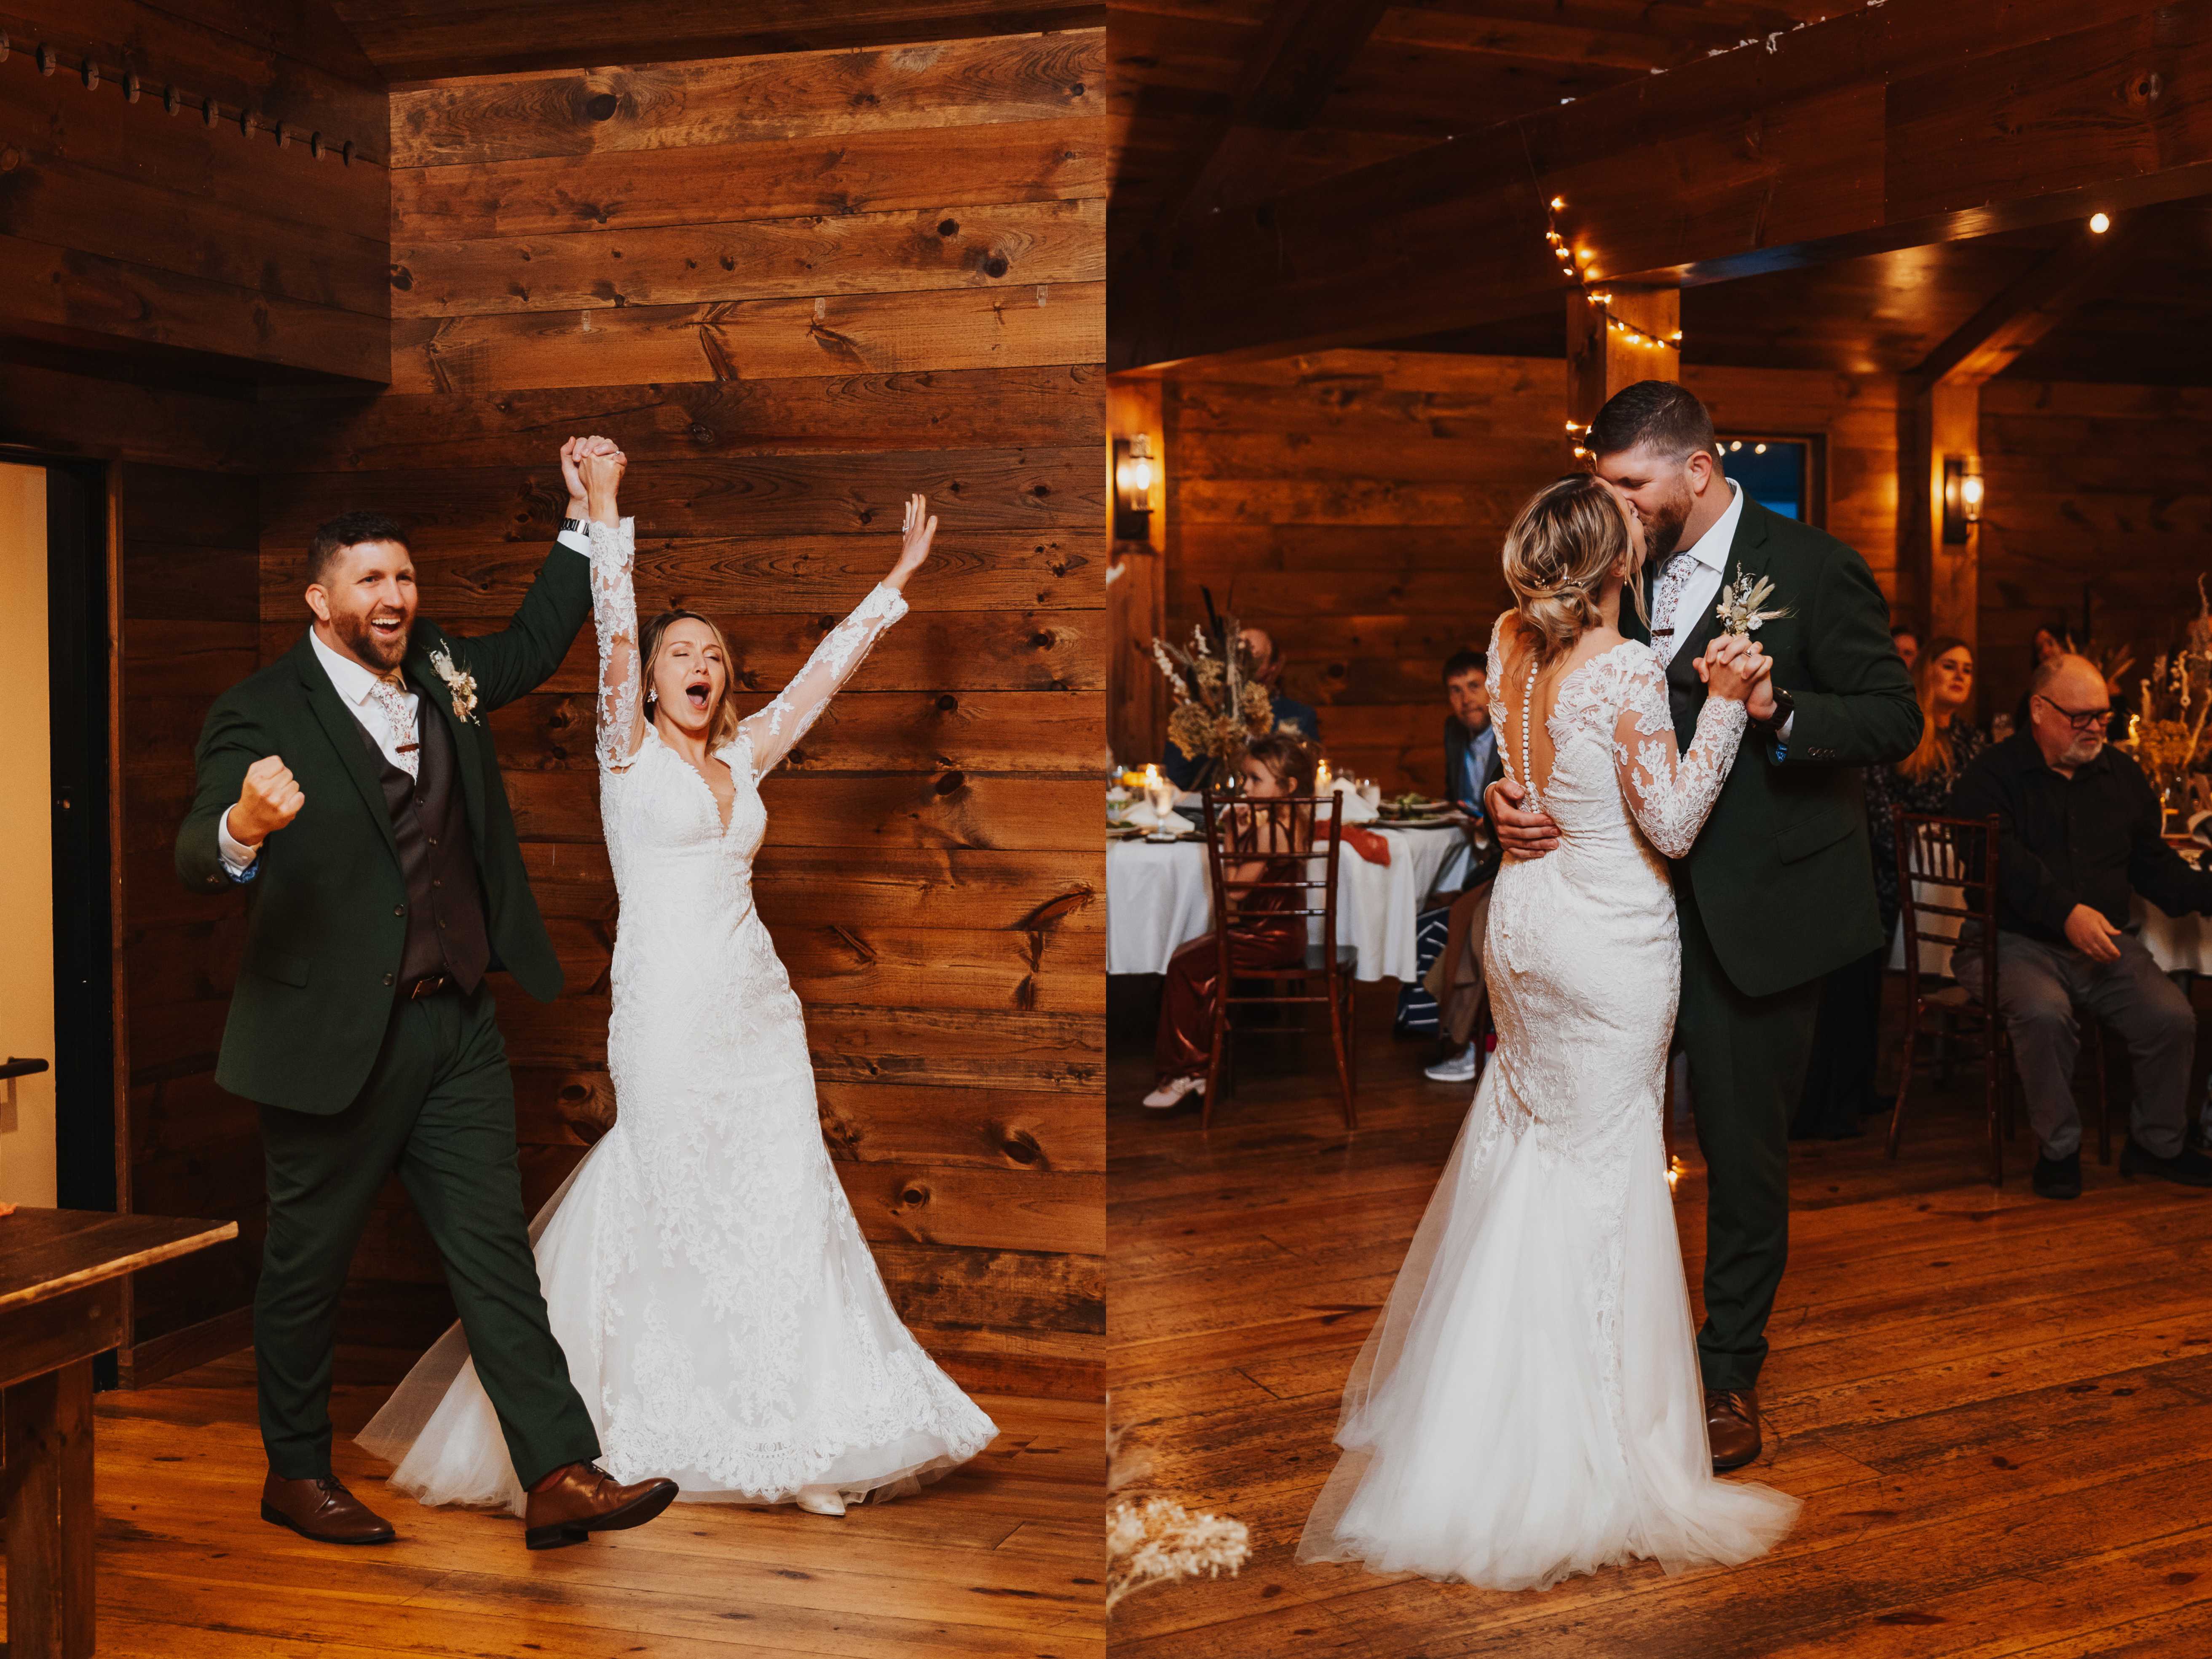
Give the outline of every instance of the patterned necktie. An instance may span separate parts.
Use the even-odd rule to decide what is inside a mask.
[[[1650,607],[1653,642],[1663,660],[1670,661],[1680,641],[1674,616],[1696,563],[1686,550],[1678,550],[1663,560],[1654,585]]]
[[[415,713],[407,691],[380,678],[371,684],[371,698],[383,711],[391,738],[389,747],[397,754],[398,764],[410,778],[418,776],[419,756]]]

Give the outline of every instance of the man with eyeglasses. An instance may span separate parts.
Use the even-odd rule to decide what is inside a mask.
[[[2194,870],[2162,839],[2160,803],[2135,759],[2106,744],[2111,703],[2103,673],[2082,656],[2065,654],[2040,664],[2031,684],[2027,726],[1986,750],[1964,770],[1949,801],[1953,816],[1999,817],[1998,999],[2011,1038],[2039,1154],[2032,1184],[2043,1197],[2071,1200],[2081,1194],[2080,1117],[2070,1089],[2084,1013],[2125,1042],[2136,1084],[2130,1133],[2119,1164],[2123,1176],[2153,1176],[2192,1186],[2212,1186],[2212,1158],[2185,1145],[2186,1090],[2195,1042],[2194,1010],[2127,926],[2133,893],[2171,914],[2212,911],[2212,874]],[[1977,942],[1963,935],[1953,971],[1971,986],[1980,971]]]

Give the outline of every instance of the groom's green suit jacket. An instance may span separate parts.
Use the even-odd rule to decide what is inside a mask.
[[[1887,605],[1863,558],[1832,535],[1766,509],[1747,494],[1723,579],[1767,576],[1776,589],[1765,605],[1789,614],[1764,624],[1755,637],[1774,663],[1773,679],[1796,702],[1790,741],[1779,757],[1771,732],[1750,726],[1720,799],[1688,856],[1675,865],[1676,884],[1688,887],[1729,978],[1741,993],[1762,996],[1803,984],[1877,948],[1882,944],[1860,770],[1902,759],[1917,744],[1923,722],[1909,675],[1890,638]],[[1672,658],[1667,678],[1677,738],[1686,746],[1707,692],[1692,666],[1720,625],[1710,607]],[[1623,632],[1648,641],[1648,625],[1624,605]]]
[[[176,871],[187,889],[208,893],[234,885],[220,859],[218,826],[252,762],[276,754],[291,770],[306,799],[296,818],[263,842],[246,893],[247,938],[215,1073],[221,1087],[258,1103],[323,1115],[345,1109],[367,1080],[392,1013],[405,932],[406,890],[378,762],[304,635],[294,650],[218,697],[198,740],[196,799],[175,839]],[[403,668],[426,716],[443,719],[451,735],[484,898],[493,962],[540,1001],[558,994],[562,973],[529,888],[487,716],[552,677],[591,611],[588,558],[556,544],[508,627],[497,634],[459,639],[418,618]],[[431,659],[441,650],[476,682],[476,706],[465,720]]]

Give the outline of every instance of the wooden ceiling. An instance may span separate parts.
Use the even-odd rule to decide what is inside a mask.
[[[1686,362],[1723,366],[1821,369],[1851,374],[1905,373],[1916,368],[1960,325],[2065,239],[2080,232],[2070,224],[1905,250],[1685,289],[1681,296]],[[2139,210],[2124,249],[2064,319],[1998,378],[2154,385],[2212,385],[2212,331],[2208,331],[2203,279],[2212,266],[2212,204],[2187,202]],[[1564,356],[1565,323],[1556,307],[1552,313],[1480,328],[1389,343],[1395,349],[1494,355]]]
[[[852,47],[1097,27],[1106,21],[1104,0],[330,0],[370,60],[388,80],[404,81],[601,64],[650,63],[772,52]]]
[[[1855,0],[1109,0],[1113,186],[1109,247],[1115,257],[1135,249],[1182,210],[1201,169],[1207,174],[1198,208],[1237,205],[1438,143],[1455,133],[1498,122],[1856,7]]]
[[[1209,210],[1235,208],[1732,48],[1748,40],[1858,9],[1858,0],[1109,0],[1112,192],[1109,255],[1118,269],[1139,270]],[[1689,362],[1869,373],[1908,371],[1991,298],[2080,227],[2070,222],[1686,289],[1681,305]],[[2212,385],[2212,337],[2202,331],[2203,275],[2212,261],[2212,210],[2185,202],[2138,211],[2149,219],[2096,290],[2006,372],[2009,377],[2170,385]],[[1554,356],[1565,353],[1564,317],[1555,306],[1542,314],[1389,343],[1400,349]]]

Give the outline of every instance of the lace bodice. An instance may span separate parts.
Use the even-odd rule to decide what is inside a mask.
[[[1528,775],[1534,746],[1522,726],[1522,693],[1529,671],[1526,654],[1508,665],[1502,651],[1504,617],[1501,615],[1492,638],[1489,659],[1501,668],[1495,702],[1506,770],[1560,826],[1562,836],[1615,821],[1606,803],[1616,800],[1650,845],[1672,860],[1686,856],[1726,781],[1747,720],[1743,702],[1716,696],[1705,700],[1687,753],[1680,753],[1669,711],[1665,673],[1650,647],[1627,640],[1580,665],[1563,678],[1545,725],[1553,751],[1551,769],[1540,788]],[[1595,776],[1596,756],[1610,752],[1610,778]]]

